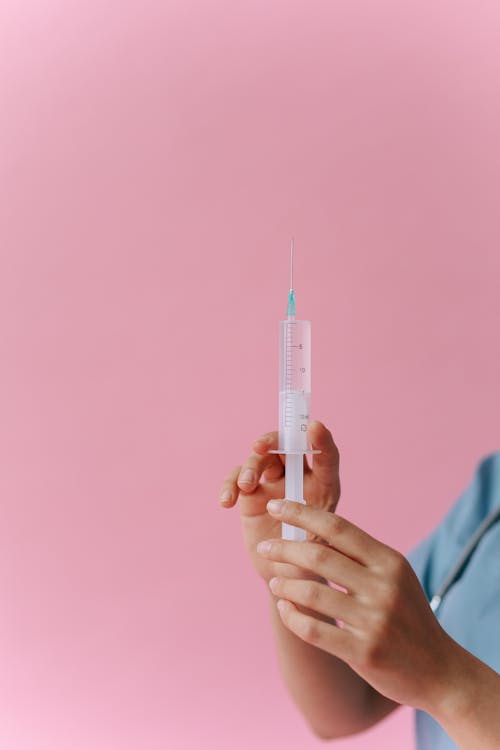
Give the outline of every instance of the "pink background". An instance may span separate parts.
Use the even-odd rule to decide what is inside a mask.
[[[435,525],[468,482],[480,457],[498,448],[500,220],[500,10],[497,0],[193,1],[4,0],[0,8],[0,666],[0,745],[3,750],[126,750],[320,747],[287,693],[278,670],[265,585],[254,572],[243,547],[237,511],[218,507],[219,486],[230,469],[244,460],[255,437],[277,425],[277,334],[287,301],[289,236],[296,237],[297,313],[313,322],[313,415],[331,427],[341,452],[342,499],[338,511],[380,539],[406,552]],[[371,732],[336,743],[343,750],[402,750],[413,747],[412,710],[402,709]]]

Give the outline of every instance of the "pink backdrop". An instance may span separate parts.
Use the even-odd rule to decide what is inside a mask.
[[[497,0],[217,1],[4,0],[0,8],[0,664],[0,745],[3,750],[174,750],[320,747],[284,688],[276,660],[265,585],[254,573],[242,544],[238,511],[218,507],[219,486],[229,470],[247,456],[253,438],[277,425],[277,334],[287,301],[289,236],[295,234],[297,313],[313,321],[313,415],[331,427],[341,452],[342,496],[339,511],[377,537],[405,552],[434,526],[465,486],[481,456],[498,448],[500,220],[500,9]],[[412,710],[402,709],[373,731],[335,744],[341,750],[412,749]]]

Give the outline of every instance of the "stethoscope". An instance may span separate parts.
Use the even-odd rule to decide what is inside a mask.
[[[483,521],[471,537],[464,549],[460,557],[437,591],[430,600],[430,607],[435,614],[444,596],[462,572],[473,552],[480,540],[491,526],[500,518],[500,507],[493,510]]]

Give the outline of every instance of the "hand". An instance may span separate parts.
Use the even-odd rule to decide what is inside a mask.
[[[253,451],[242,466],[236,466],[222,485],[221,500],[224,492],[228,493],[229,499],[223,507],[233,507],[239,499],[241,521],[245,545],[253,564],[259,574],[266,582],[274,575],[314,578],[314,574],[295,565],[264,560],[256,551],[257,543],[272,536],[281,538],[281,521],[269,515],[266,508],[267,501],[272,498],[281,497],[285,494],[285,456],[268,452],[278,448],[278,432],[270,432],[253,442]],[[314,456],[312,468],[308,464],[304,455],[304,496],[310,505],[331,512],[335,511],[340,495],[339,462],[339,453],[330,431],[320,422],[315,421],[308,424],[308,436],[314,449],[318,449],[322,452]],[[245,475],[247,471],[252,472],[252,479],[247,481]],[[308,538],[313,539],[314,535],[309,533]]]
[[[342,517],[292,501],[285,501],[282,514],[268,510],[275,519],[303,528],[327,541],[325,545],[307,541],[270,540],[270,550],[265,552],[258,551],[265,559],[294,564],[342,587],[345,592],[321,582],[278,577],[270,582],[270,589],[284,601],[280,613],[284,625],[299,637],[343,660],[378,691],[392,700],[426,710],[436,703],[436,695],[441,695],[447,678],[447,657],[454,642],[442,628],[431,610],[417,576],[403,555],[372,537]],[[341,621],[341,628],[316,618],[310,610]],[[308,607],[309,615],[298,609],[297,605]]]

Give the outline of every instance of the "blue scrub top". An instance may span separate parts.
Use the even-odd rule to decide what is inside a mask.
[[[462,646],[496,671],[500,673],[500,522],[495,522],[480,540],[464,570],[445,595],[436,613],[439,622],[449,635]],[[429,601],[451,570],[471,536],[486,516],[496,507],[500,506],[500,451],[484,458],[479,462],[469,485],[453,505],[434,531],[430,534],[406,556],[418,576]],[[415,717],[417,750],[459,750],[458,746],[431,716],[417,709]]]

